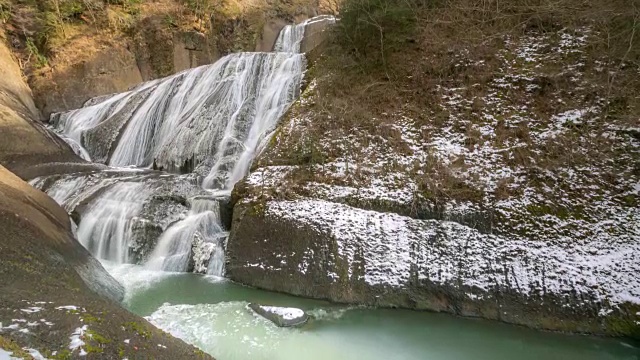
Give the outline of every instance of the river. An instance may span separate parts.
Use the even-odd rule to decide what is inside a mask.
[[[116,265],[104,263],[110,273],[125,285],[127,292],[125,304],[132,312],[144,316],[157,326],[211,354],[219,360],[267,359],[272,360],[314,359],[375,360],[415,360],[419,359],[442,360],[465,359],[572,360],[640,360],[639,344],[624,340],[544,332],[485,320],[461,318],[445,314],[394,309],[376,309],[344,306],[249,288],[221,278],[184,273],[172,273],[153,271],[137,265]],[[253,313],[246,307],[249,302],[302,308],[315,318],[301,329],[280,328]]]

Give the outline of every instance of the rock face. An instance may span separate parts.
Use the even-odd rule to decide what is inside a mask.
[[[74,238],[67,213],[50,198],[27,184],[4,168],[0,166],[0,315],[0,321],[3,325],[0,336],[3,343],[12,342],[19,348],[32,348],[48,358],[55,351],[59,354],[75,357],[82,353],[91,353],[100,358],[115,358],[140,356],[134,346],[145,351],[145,356],[162,359],[193,358],[209,358],[181,341],[167,336],[143,319],[128,312],[115,303],[123,298],[123,289]],[[129,344],[124,344],[124,339],[130,339]],[[162,344],[167,348],[159,348],[157,344]]]
[[[484,234],[458,223],[433,220],[417,220],[394,214],[363,210],[321,200],[298,200],[261,203],[242,202],[236,205],[233,226],[227,249],[227,275],[236,281],[266,289],[339,302],[440,311],[466,316],[489,318],[536,328],[639,337],[636,312],[640,309],[632,300],[638,293],[638,277],[619,275],[637,273],[638,262],[634,257],[638,249],[631,243],[628,248],[599,253],[576,253],[571,247],[551,246],[525,240]],[[619,257],[613,262],[603,261],[612,257]]]
[[[309,317],[303,310],[295,308],[289,308],[261,305],[254,303],[252,303],[247,306],[253,311],[271,321],[279,327],[296,327],[304,325],[308,321]]]
[[[74,56],[56,64],[46,71],[39,71],[29,76],[29,84],[34,93],[35,104],[46,118],[54,113],[77,109],[93,97],[123,92],[142,82],[169,76],[184,70],[213,63],[223,56],[233,52],[252,51],[271,52],[279,32],[285,25],[314,16],[317,12],[315,8],[304,7],[273,11],[278,4],[266,4],[267,9],[261,10],[240,4],[242,9],[236,9],[237,13],[213,14],[209,22],[200,23],[197,30],[187,27],[180,28],[167,25],[169,15],[153,13],[141,15],[141,19],[129,33],[122,35],[116,40],[105,38],[104,34],[86,38],[83,44],[87,49],[62,49],[62,54],[67,51]],[[315,35],[305,48],[311,49],[317,41]]]
[[[264,26],[260,37],[256,43],[255,51],[260,52],[267,52],[272,51],[276,41],[280,32],[287,24],[287,22],[281,19],[275,19],[267,22]]]
[[[81,162],[66,143],[52,134],[39,122],[40,114],[34,104],[29,88],[23,80],[20,69],[5,44],[0,33],[0,163],[18,175],[24,178],[32,177],[37,171],[37,165],[48,162]]]
[[[316,21],[311,22],[306,26],[305,30],[305,34],[300,48],[301,52],[306,53],[311,53],[320,46],[327,40],[328,36],[327,31],[335,22],[335,18],[331,16],[327,16],[325,17],[320,17],[316,18]]]
[[[52,113],[70,109],[80,108],[89,99],[96,96],[119,92],[127,89],[143,81],[143,77],[137,64],[135,55],[124,45],[106,48],[95,53],[90,60],[64,67],[60,67],[53,69],[52,73],[42,76],[33,77],[30,84],[34,92],[34,98],[40,110],[47,116]]]

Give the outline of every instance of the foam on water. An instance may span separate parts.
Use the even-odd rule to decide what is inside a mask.
[[[177,337],[197,346],[217,358],[224,359],[250,359],[263,360],[336,359],[356,358],[375,359],[375,352],[363,348],[343,347],[333,334],[322,334],[295,328],[280,328],[247,308],[248,303],[234,301],[214,304],[182,305],[164,305],[147,318],[153,324]]]
[[[100,262],[107,272],[123,286],[125,291],[125,296],[124,301],[126,305],[132,297],[153,287],[164,280],[171,277],[180,275],[182,274],[172,272],[153,270],[134,264],[121,264],[102,259]]]

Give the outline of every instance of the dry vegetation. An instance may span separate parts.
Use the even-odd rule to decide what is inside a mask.
[[[151,35],[156,39],[170,38],[174,31],[194,31],[211,37],[222,53],[250,49],[268,17],[278,17],[290,20],[318,4],[316,0],[296,0],[284,2],[269,0],[0,0],[0,24],[6,29],[14,49],[20,56],[25,72],[42,71],[51,66],[71,65],[90,58],[92,53],[123,43],[135,45],[137,37]]]
[[[541,238],[579,232],[586,224],[619,217],[632,221],[637,215],[640,168],[640,109],[638,72],[640,68],[640,2],[627,0],[598,1],[562,0],[473,1],[469,0],[430,1],[346,0],[341,10],[342,21],[335,31],[333,42],[311,72],[317,81],[291,113],[291,124],[285,124],[259,165],[286,165],[290,184],[274,192],[281,197],[320,196],[361,206],[387,210],[390,203],[401,203],[404,212],[416,217],[450,217],[455,213],[475,213],[485,224],[482,230],[511,232]],[[611,234],[635,232],[617,224],[606,230]]]

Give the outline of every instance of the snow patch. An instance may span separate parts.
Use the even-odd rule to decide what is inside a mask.
[[[300,309],[296,308],[281,307],[269,306],[259,306],[267,312],[275,314],[281,317],[285,320],[294,320],[299,318],[304,317],[304,311]]]
[[[76,350],[76,349],[80,348],[80,354],[82,357],[82,352],[85,352],[84,351],[81,347],[85,345],[85,342],[83,341],[84,335],[88,328],[87,324],[82,326],[83,327],[79,327],[75,329],[75,330],[70,337],[69,336],[70,342],[68,348],[72,351]]]
[[[430,220],[417,220],[391,213],[368,211],[326,201],[306,200],[272,202],[268,203],[266,216],[286,219],[309,226],[317,232],[329,234],[337,246],[338,254],[347,264],[347,280],[360,280],[372,286],[408,287],[412,276],[438,284],[475,289],[473,296],[478,296],[477,289],[489,294],[495,287],[513,288],[525,296],[555,295],[559,298],[571,298],[574,291],[587,302],[606,309],[627,302],[640,304],[640,278],[634,275],[640,272],[640,246],[639,242],[609,243],[570,241],[534,241],[517,237],[505,237],[481,233],[476,230],[454,222]],[[360,279],[352,270],[358,266],[364,267],[364,278]],[[296,269],[304,264],[288,264]],[[593,253],[592,248],[600,249]]]

